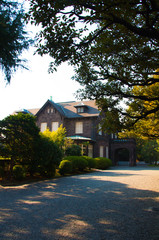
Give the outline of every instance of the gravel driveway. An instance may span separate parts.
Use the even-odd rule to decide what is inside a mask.
[[[79,240],[159,240],[159,169],[137,166],[139,167],[127,167],[121,166],[119,167],[113,167],[109,170],[102,171],[98,171],[88,174],[61,178],[15,187],[0,187],[0,240]]]

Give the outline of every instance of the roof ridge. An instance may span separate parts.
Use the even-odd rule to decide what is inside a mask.
[[[63,106],[58,103],[54,103],[60,107],[66,117],[66,112]]]

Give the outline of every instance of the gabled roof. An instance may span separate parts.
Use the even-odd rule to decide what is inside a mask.
[[[45,108],[48,104],[53,106],[61,115],[64,115],[65,114],[63,109],[57,104],[50,100],[46,100],[48,101],[40,108],[36,114],[36,116],[40,114],[41,112],[41,110],[42,112],[44,108],[45,110]]]
[[[65,113],[65,117],[70,118],[87,117],[91,117],[98,116],[100,112],[99,111],[97,106],[95,102],[95,100],[91,100],[89,101],[77,102],[73,101],[75,102],[70,102],[58,103],[59,107],[60,105],[62,109],[63,109]],[[87,111],[83,113],[77,113],[77,109],[75,108],[78,106],[83,106],[87,107]]]
[[[66,102],[56,103],[51,100],[47,100],[47,102],[37,111],[35,115],[39,115],[40,113],[48,104],[53,106],[61,115],[67,118],[73,118],[88,117],[92,117],[99,116],[100,111],[99,111],[97,106],[95,100],[85,101],[75,102],[77,101]],[[87,111],[83,113],[77,113],[77,109],[76,108],[81,106],[83,106],[87,107]]]

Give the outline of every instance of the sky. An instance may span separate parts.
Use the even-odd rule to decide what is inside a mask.
[[[36,54],[36,55],[33,54],[35,50],[33,47],[32,47],[21,56],[27,60],[27,66],[30,70],[22,69],[18,69],[14,74],[9,85],[4,80],[4,76],[2,72],[0,72],[0,120],[11,114],[16,110],[25,109],[41,108],[47,100],[52,98],[53,102],[61,102],[72,101],[76,100],[74,93],[80,88],[79,84],[71,79],[74,74],[73,68],[66,63],[64,63],[58,67],[57,72],[49,74],[48,71],[49,65],[51,58],[47,56],[42,57]]]

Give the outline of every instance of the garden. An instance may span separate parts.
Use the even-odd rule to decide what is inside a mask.
[[[61,124],[57,131],[52,132],[47,129],[47,130],[41,133],[36,125],[35,119],[36,118],[28,114],[19,113],[16,115],[11,115],[0,122],[0,180],[1,184],[9,183],[10,184],[14,184],[27,181],[34,181],[56,177],[64,176],[86,172],[85,173],[92,171],[94,169],[108,169],[112,164],[111,160],[106,158],[93,158],[81,155],[81,149],[79,145],[75,145],[71,139],[66,138],[66,131]]]

